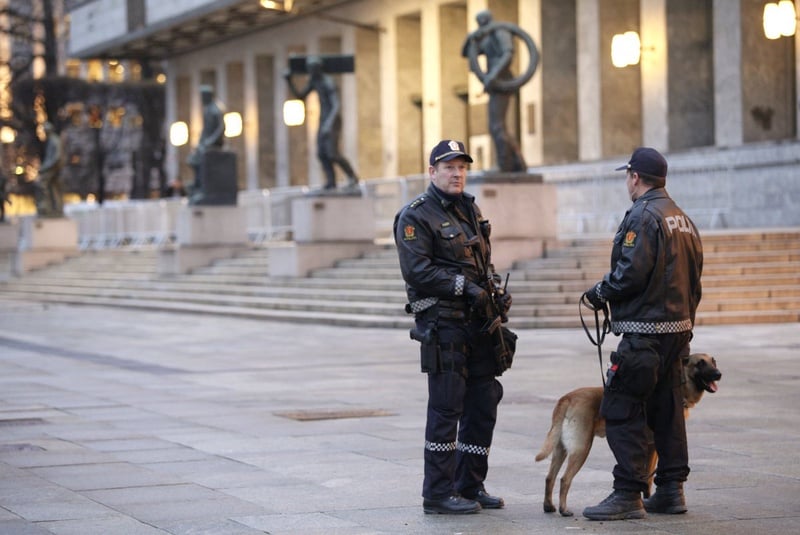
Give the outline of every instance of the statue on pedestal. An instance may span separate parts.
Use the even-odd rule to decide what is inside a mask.
[[[469,59],[470,69],[480,80],[489,96],[488,115],[489,128],[495,147],[499,170],[505,172],[517,172],[526,171],[527,167],[517,144],[506,129],[506,115],[513,96],[518,93],[519,88],[533,76],[539,61],[538,51],[530,35],[514,24],[502,22],[494,22],[490,10],[484,10],[475,15],[479,28],[468,35],[462,49],[462,56]],[[526,44],[530,59],[527,69],[520,75],[515,77],[510,68],[514,54],[513,35],[520,38]],[[486,56],[486,72],[482,70],[478,61],[480,55]]]
[[[61,178],[61,170],[63,166],[63,148],[61,139],[51,122],[46,122],[43,126],[46,138],[45,147],[37,177],[34,182],[34,192],[37,215],[41,217],[63,217],[63,198]]]
[[[224,123],[222,111],[216,102],[214,90],[211,86],[203,85],[200,88],[201,100],[203,107],[203,126],[198,144],[189,156],[186,162],[194,169],[194,181],[190,189],[190,204],[197,204],[203,202],[205,195],[204,189],[207,184],[204,184],[205,174],[201,168],[205,162],[206,153],[210,150],[222,148],[224,140]],[[235,181],[236,175],[230,178]]]
[[[298,90],[294,85],[291,78],[293,73],[292,69],[285,71],[284,76],[293,95],[299,99],[304,99],[313,91],[317,92],[320,104],[320,122],[317,137],[317,156],[323,168],[326,177],[325,190],[331,190],[336,188],[336,181],[334,165],[338,165],[347,176],[348,181],[347,188],[355,188],[358,184],[358,178],[349,161],[340,153],[339,146],[342,125],[340,109],[341,105],[337,88],[332,78],[325,73],[322,58],[312,54],[305,59],[305,68],[309,75],[308,82],[302,90]]]

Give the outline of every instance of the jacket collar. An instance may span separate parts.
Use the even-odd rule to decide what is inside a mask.
[[[653,188],[647,191],[639,197],[633,202],[635,203],[647,201],[658,198],[668,198],[669,196],[665,188],[661,187],[656,187],[658,188]]]
[[[447,195],[440,190],[432,183],[430,183],[427,191],[430,196],[435,199],[437,203],[445,209],[450,208],[458,199],[452,196]],[[475,200],[475,197],[465,191],[461,196],[465,203],[469,204],[473,204]]]

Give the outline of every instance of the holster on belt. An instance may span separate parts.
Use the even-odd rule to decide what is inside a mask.
[[[436,321],[430,321],[428,326],[424,331],[420,331],[416,326],[409,331],[411,339],[421,342],[420,353],[421,373],[438,373],[441,369],[441,355],[436,325]]]

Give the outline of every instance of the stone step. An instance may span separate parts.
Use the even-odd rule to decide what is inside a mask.
[[[221,260],[187,275],[165,277],[157,274],[158,250],[148,249],[88,252],[56,266],[45,268],[0,285],[0,298],[191,312],[371,327],[409,327],[412,319],[402,310],[406,300],[395,248],[390,244],[357,258],[340,261],[336,267],[317,270],[308,278],[269,278],[269,246],[244,250],[235,258]],[[698,312],[698,324],[798,321],[800,313],[800,230],[771,232],[762,231],[704,234],[705,262],[703,279],[704,297]],[[597,239],[564,240],[556,247],[548,248],[547,258],[518,261],[510,272],[509,289],[514,296],[511,328],[579,328],[578,301],[582,292],[606,272],[611,247],[609,238]]]
[[[105,306],[159,311],[219,315],[255,319],[267,319],[277,321],[288,321],[296,323],[306,323],[377,328],[410,328],[414,323],[407,314],[402,317],[374,316],[359,313],[353,314],[331,313],[315,311],[295,311],[287,310],[213,305],[162,300],[118,299],[95,296],[68,296],[50,294],[43,302],[77,305]],[[0,298],[8,300],[16,297],[4,291]]]
[[[218,294],[206,292],[197,293],[125,288],[99,289],[90,296],[94,298],[114,299],[122,301],[126,300],[192,303],[203,305],[238,307],[292,311],[300,311],[332,313],[361,313],[371,315],[388,315],[405,316],[404,303],[394,303],[379,301],[318,300],[287,298],[267,298],[258,296]],[[48,300],[54,296],[64,299],[74,298],[83,299],[87,293],[78,288],[61,287],[40,289],[28,287],[8,290],[5,294],[10,295],[34,297],[38,294],[42,300]]]
[[[134,292],[146,293],[155,297],[168,294],[177,296],[188,295],[218,295],[238,298],[242,296],[255,298],[302,301],[321,301],[380,302],[393,303],[401,308],[406,302],[405,293],[401,287],[390,290],[353,290],[345,292],[338,289],[330,289],[217,284],[210,283],[200,284],[159,281],[148,281],[125,284],[96,284],[89,280],[75,280],[65,284],[55,279],[38,279],[35,281],[19,282],[7,291],[28,292],[35,294],[42,294],[63,292],[73,294],[93,292],[97,294],[112,295],[121,295]]]
[[[800,301],[797,296],[774,296],[767,299],[758,297],[754,298],[716,299],[702,299],[697,312],[708,312],[719,311],[723,312],[746,311],[767,311],[771,310],[776,311],[780,310],[793,311],[798,311],[798,302]]]

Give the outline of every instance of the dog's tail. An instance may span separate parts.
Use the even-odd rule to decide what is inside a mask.
[[[551,427],[547,435],[539,453],[535,457],[536,462],[542,461],[551,455],[555,446],[561,440],[562,427],[568,406],[568,402],[562,398],[557,403],[553,411]]]

